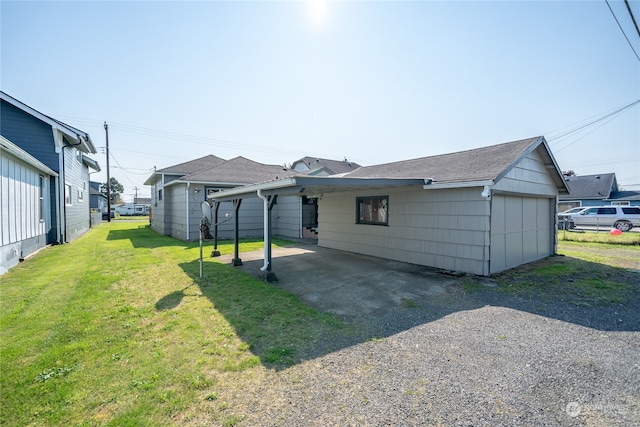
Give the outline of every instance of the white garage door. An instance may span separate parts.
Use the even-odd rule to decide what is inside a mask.
[[[543,198],[533,198],[498,195],[494,195],[492,199],[491,215],[490,272],[494,273],[545,257],[553,253],[555,228],[554,227],[554,213],[555,199]]]

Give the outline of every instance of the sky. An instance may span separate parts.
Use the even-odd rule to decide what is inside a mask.
[[[0,89],[37,110],[89,133],[99,152],[90,156],[99,162],[103,170],[90,176],[93,181],[106,182],[105,121],[109,126],[111,176],[123,184],[125,199],[151,194],[143,182],[159,169],[211,154],[226,159],[242,156],[265,164],[289,164],[305,156],[354,161],[365,166],[470,149],[541,135],[545,136],[560,168],[584,175],[615,172],[623,189],[640,190],[640,103],[615,113],[640,98],[640,38],[623,0],[561,1],[176,1],[42,2],[0,1]],[[628,2],[640,26],[640,0]]]

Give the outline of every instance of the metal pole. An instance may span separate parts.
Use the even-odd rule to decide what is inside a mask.
[[[199,275],[200,279],[203,279],[203,227],[202,220],[201,220],[199,236],[199,249],[200,253],[199,266]]]
[[[104,127],[106,135],[106,154],[107,176],[107,210],[108,208],[107,217],[107,221],[110,222],[111,220],[111,199],[110,178],[109,155],[109,146],[108,129],[108,125],[105,120]]]

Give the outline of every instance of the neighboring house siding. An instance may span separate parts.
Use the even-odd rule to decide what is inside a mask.
[[[169,232],[169,235],[177,239],[186,240],[185,189],[185,185],[164,186],[165,226]]]
[[[297,196],[279,196],[272,212],[272,229],[274,235],[278,235],[284,237],[292,237],[297,238],[301,236],[301,226],[300,222],[301,212],[301,197]]]
[[[20,259],[47,245],[46,233],[50,226],[48,222],[50,204],[48,196],[49,175],[42,172],[7,153],[0,151],[0,221],[2,225],[0,229],[0,275],[18,263]],[[41,212],[40,193],[40,179],[41,175],[43,186],[43,212]]]
[[[166,224],[164,188],[162,185],[161,177],[157,177],[151,187],[151,225],[152,230],[163,235],[170,235],[170,231],[167,229]],[[161,191],[162,193],[162,199],[158,198]]]
[[[52,127],[50,125],[23,111],[6,102],[2,101],[0,112],[0,130],[2,135],[22,149],[50,168],[54,171],[59,172],[59,158],[55,150]]]
[[[262,200],[256,197],[257,198],[247,198],[242,201],[239,211],[239,235],[241,238],[248,237],[261,237],[264,233],[263,225],[264,221],[264,204]],[[231,231],[231,234],[223,233],[223,236],[228,235],[228,238],[233,238],[234,228],[234,221],[233,219],[224,224],[227,226],[223,228]],[[220,209],[233,209],[233,204],[230,202],[223,202]],[[231,210],[231,215],[235,215],[235,211]]]
[[[447,190],[425,190],[418,188],[373,192],[356,192],[325,194],[319,201],[319,245],[326,247],[422,265],[451,270],[463,271],[475,274],[486,274],[488,270],[489,201],[481,196],[482,187]],[[356,224],[356,197],[389,195],[388,226]]]
[[[64,183],[71,186],[71,205],[65,204],[66,224],[66,241],[72,241],[90,229],[90,218],[89,177],[88,168],[82,162],[78,160],[76,150],[72,147],[68,147],[64,149]],[[83,192],[83,200],[80,199],[80,192]]]
[[[205,200],[206,193],[203,189],[204,185],[196,184],[178,183],[164,187],[163,201],[158,201],[157,206],[152,206],[152,230],[182,240],[195,241],[199,239],[199,229],[202,217],[201,203]],[[239,212],[239,238],[263,236],[263,201],[257,198],[243,199]],[[234,229],[235,219],[230,219],[224,222],[226,213],[232,218],[236,215],[234,207],[232,202],[222,202],[218,210],[218,222],[222,222],[218,228],[218,238],[222,240],[227,239],[233,239],[235,234]],[[277,215],[277,204],[274,208],[273,217]],[[187,206],[189,214],[189,219],[187,222]],[[195,188],[200,188],[199,192],[195,193]],[[210,230],[213,235],[213,225]],[[187,197],[190,198],[187,205]]]

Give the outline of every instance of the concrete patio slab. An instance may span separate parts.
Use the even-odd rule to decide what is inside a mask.
[[[319,310],[331,312],[344,319],[367,316],[381,316],[396,308],[415,305],[424,306],[441,299],[450,297],[459,290],[460,278],[442,273],[432,268],[410,264],[320,247],[314,244],[302,243],[294,247],[274,248],[272,252],[272,269],[279,281],[273,284],[297,296],[307,304]],[[259,278],[264,274],[259,269],[263,264],[263,251],[240,253],[244,265],[236,267]],[[223,263],[231,264],[232,256],[224,256],[217,259]]]

